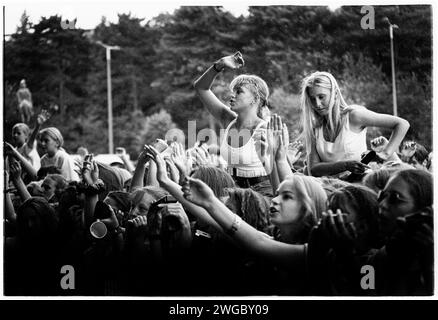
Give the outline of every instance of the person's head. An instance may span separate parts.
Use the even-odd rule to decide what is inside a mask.
[[[132,192],[130,197],[131,205],[131,209],[129,213],[130,219],[134,218],[140,215],[147,215],[147,214],[152,203],[159,199],[168,194],[165,190],[159,187],[152,186],[148,186],[140,189],[138,189]]]
[[[43,193],[44,198],[48,201],[54,196],[59,196],[64,190],[68,185],[67,181],[62,175],[58,174],[50,174],[45,177],[41,186]]]
[[[379,241],[379,221],[378,210],[377,193],[367,187],[356,184],[352,184],[337,190],[330,195],[328,199],[328,209],[331,209],[335,214],[338,208],[343,213],[347,214],[346,223],[353,223],[357,233],[356,246],[363,251],[367,250],[371,247],[378,248],[380,244]]]
[[[249,188],[227,188],[228,197],[225,201],[226,206],[232,211],[241,217],[246,222],[258,230],[266,232],[269,225],[268,217],[269,207],[269,201],[261,194]]]
[[[333,139],[337,134],[342,123],[342,115],[349,108],[343,97],[336,79],[329,72],[315,72],[303,79],[301,91],[301,121],[305,142],[306,150],[310,150],[313,142],[315,138],[314,133],[314,129],[323,123],[327,126],[330,138]]]
[[[20,82],[19,86],[21,87],[19,88],[26,88],[26,83],[25,79],[22,79]]]
[[[40,136],[40,141],[43,151],[47,153],[48,155],[53,156],[63,145],[64,141],[63,137],[61,133],[57,128],[53,127],[49,127],[42,130],[41,129]]]
[[[396,219],[416,212],[424,208],[432,205],[433,201],[433,176],[428,172],[423,170],[411,169],[403,170],[397,172],[390,178],[385,187],[380,193],[378,198],[379,204],[379,212],[387,232],[391,232],[396,227]]]
[[[287,225],[292,226],[301,226],[307,233],[316,224],[326,207],[327,196],[319,180],[311,176],[293,175],[282,182],[277,191],[277,196],[272,199],[270,209],[270,219],[271,223],[279,227]]]
[[[235,187],[235,183],[230,174],[223,170],[219,168],[212,166],[200,166],[191,176],[191,177],[202,180],[204,182],[212,189],[216,197],[221,198],[227,196],[226,188],[231,188]]]
[[[380,169],[370,172],[365,175],[362,180],[363,185],[371,189],[377,193],[382,190],[385,186],[390,177],[393,172],[387,168],[380,168]]]
[[[56,236],[58,227],[58,219],[54,209],[49,204],[45,198],[39,197],[33,197],[26,200],[17,210],[17,234],[20,239],[25,241],[28,243],[33,244],[42,240],[47,240],[55,242],[58,240],[54,238]]]
[[[128,192],[120,191],[111,191],[106,197],[103,201],[105,203],[111,207],[115,213],[120,225],[124,225],[128,219],[129,215],[128,214],[131,209],[132,205],[131,200],[131,196]]]
[[[336,178],[326,177],[322,177],[318,179],[321,181],[323,187],[326,192],[327,196],[336,191],[336,190],[346,186],[350,185],[350,183]]]
[[[401,147],[400,158],[402,161],[411,165],[418,169],[426,169],[427,164],[428,160],[428,152],[424,146],[414,141],[405,141]]]
[[[30,132],[30,130],[27,124],[23,123],[18,123],[13,126],[12,131],[12,135],[14,143],[15,146],[20,147],[27,142]]]
[[[35,196],[44,197],[44,192],[41,186],[43,181],[44,180],[39,180],[41,181],[33,181],[28,184],[27,185],[26,187],[31,196]]]
[[[230,100],[230,108],[237,113],[249,111],[253,107],[259,117],[262,117],[263,109],[268,107],[269,89],[265,81],[261,78],[255,75],[242,74],[236,77],[230,84],[230,88],[233,93],[232,97]]]

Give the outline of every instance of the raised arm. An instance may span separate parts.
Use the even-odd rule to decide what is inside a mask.
[[[14,159],[10,162],[9,166],[11,179],[13,183],[17,190],[20,197],[23,202],[30,198],[31,198],[31,196],[24,183],[21,177],[22,170],[21,167],[20,163]]]
[[[209,214],[205,210],[205,209],[185,199],[182,191],[180,185],[170,179],[167,174],[166,170],[166,166],[164,160],[155,148],[151,147],[145,146],[145,150],[148,150],[147,154],[153,161],[157,168],[157,179],[161,187],[170,193],[176,199],[201,222],[208,225],[212,226],[219,231],[222,231],[222,228],[217,224],[215,220],[211,218]]]
[[[204,183],[200,180],[191,178],[187,178],[186,183],[183,187],[184,196],[190,201],[205,208],[209,213],[218,223],[239,245],[262,258],[268,260],[277,265],[298,270],[304,271],[305,253],[305,245],[293,245],[280,242],[272,239],[243,221],[238,216],[233,213],[218,199],[214,195],[213,191]]]
[[[207,69],[202,76],[195,80],[194,87],[203,104],[214,117],[221,122],[224,126],[238,116],[233,111],[217,98],[211,90],[212,84],[218,73],[228,68],[231,69],[236,69],[241,67],[244,63],[242,56],[239,51],[233,55],[224,57],[215,62],[212,66]]]
[[[384,114],[379,114],[364,108],[358,108],[360,109],[355,109],[350,112],[350,124],[358,128],[364,128],[370,126],[392,129],[392,133],[388,143],[384,149],[379,155],[382,158],[386,160],[395,152],[397,151],[400,144],[404,138],[410,126],[409,122],[401,118],[395,116]]]
[[[23,155],[19,153],[17,149],[13,147],[8,143],[6,141],[4,145],[6,153],[13,157],[14,158],[18,161],[19,161],[23,170],[27,172],[31,178],[33,180],[37,178],[37,171],[32,165]]]
[[[35,127],[30,136],[26,144],[28,149],[28,150],[32,150],[34,145],[35,140],[37,136],[42,125],[43,124],[51,117],[51,114],[46,110],[42,110],[40,114],[37,117],[37,119]]]

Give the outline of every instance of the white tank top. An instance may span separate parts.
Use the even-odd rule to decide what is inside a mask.
[[[334,142],[329,142],[324,139],[323,128],[322,126],[317,129],[315,133],[316,139],[316,149],[322,162],[333,162],[345,160],[355,160],[360,161],[362,153],[367,150],[366,139],[366,135],[367,129],[365,128],[358,133],[356,133],[350,130],[349,121],[349,114],[346,114],[344,125],[343,125],[340,132]]]
[[[227,161],[228,167],[227,169],[230,174],[235,174],[240,177],[244,177],[248,178],[253,177],[266,176],[267,174],[257,154],[256,147],[255,148],[254,132],[266,123],[264,120],[260,121],[246,144],[238,148],[231,147],[228,143],[228,137],[230,129],[237,119],[231,121],[224,133],[220,148],[220,155]]]

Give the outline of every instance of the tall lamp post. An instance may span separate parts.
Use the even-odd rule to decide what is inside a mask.
[[[396,84],[395,69],[394,55],[393,34],[393,29],[395,29],[400,28],[395,24],[391,24],[391,23],[388,17],[385,17],[384,20],[388,24],[389,28],[390,41],[391,59],[392,79],[392,83],[393,103],[393,112],[394,116],[398,116],[397,105]]]
[[[114,153],[113,136],[113,130],[112,99],[111,76],[111,50],[121,50],[120,46],[110,46],[105,44],[100,41],[95,42],[100,45],[106,49],[107,74],[107,90],[108,112],[108,141],[109,153],[112,154]]]

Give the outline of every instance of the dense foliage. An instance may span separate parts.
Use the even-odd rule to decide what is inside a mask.
[[[129,15],[119,15],[118,23],[109,23],[104,20],[93,30],[61,29],[59,16],[44,17],[36,24],[31,24],[24,13],[20,27],[5,43],[5,68],[4,133],[6,141],[10,139],[12,125],[19,121],[15,94],[20,80],[24,77],[33,94],[36,112],[56,102],[61,108],[47,124],[56,126],[64,133],[66,149],[72,153],[82,144],[95,153],[107,153],[107,101],[106,66],[105,51],[96,41],[121,46],[122,50],[112,52],[112,78],[115,146],[125,146],[134,157],[143,143],[149,142],[160,132],[176,126],[187,132],[187,120],[196,120],[197,130],[215,125],[195,95],[191,83],[216,59],[239,50],[247,62],[242,72],[258,74],[266,80],[272,93],[271,105],[274,111],[286,117],[292,137],[299,134],[299,83],[305,75],[316,70],[332,72],[339,81],[348,101],[362,104],[377,112],[392,113],[391,71],[388,27],[382,19],[386,16],[400,27],[394,33],[399,115],[412,123],[408,136],[431,148],[432,119],[431,80],[431,6],[375,6],[375,29],[361,29],[361,7],[352,6],[330,11],[328,7],[292,6],[249,7],[249,16],[236,17],[220,7],[180,7],[171,14],[162,14],[147,22]],[[228,94],[227,84],[235,74],[227,73],[220,75],[213,89],[224,100]]]

